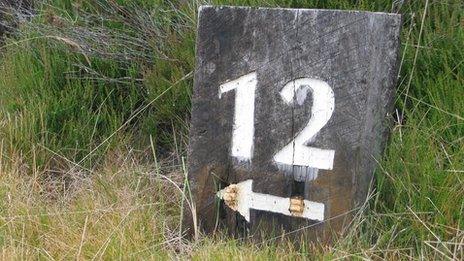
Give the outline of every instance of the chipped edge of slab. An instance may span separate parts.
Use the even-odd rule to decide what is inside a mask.
[[[259,7],[241,6],[219,5],[202,5],[197,9],[199,14],[203,9],[210,8],[220,10],[225,8],[236,9],[262,10],[281,10],[299,12],[303,11],[303,12],[307,11],[318,12],[340,12],[344,13],[365,14],[369,14],[381,16],[389,16],[395,19],[401,19],[402,15],[397,13],[377,12],[368,11],[354,10],[331,9],[323,9],[301,8],[292,8],[270,7]]]

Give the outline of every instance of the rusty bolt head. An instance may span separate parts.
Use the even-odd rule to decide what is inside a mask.
[[[223,199],[226,205],[231,208],[231,209],[236,211],[237,209],[237,202],[238,190],[237,185],[233,184],[227,187],[226,187],[224,192]]]
[[[298,197],[294,197],[290,198],[290,205],[289,210],[292,215],[296,216],[300,216],[303,214],[304,208],[304,200],[302,197],[296,196]]]

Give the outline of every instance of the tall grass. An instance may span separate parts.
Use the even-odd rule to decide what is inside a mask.
[[[179,236],[180,196],[174,185],[183,186],[182,158],[186,147],[194,55],[196,11],[200,1],[127,1],[85,0],[77,1],[55,0],[42,4],[30,22],[19,22],[20,30],[9,38],[1,48],[0,81],[0,242],[3,258],[81,259],[86,258],[158,258],[229,259],[238,257],[246,259],[294,258],[401,258],[458,259],[464,256],[464,175],[464,5],[459,0],[437,1],[349,1],[247,0],[233,1],[238,5],[351,9],[403,13],[402,56],[392,134],[383,158],[378,159],[377,182],[371,197],[344,236],[333,247],[303,246],[297,249],[284,241],[272,240],[255,245],[226,238],[222,235],[201,238],[196,242],[188,242]],[[213,4],[222,4],[226,1],[212,1]]]

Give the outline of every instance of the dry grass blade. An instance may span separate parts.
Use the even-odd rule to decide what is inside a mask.
[[[412,69],[410,73],[410,75],[407,86],[406,85],[405,97],[403,105],[403,109],[401,114],[401,118],[404,119],[404,111],[406,107],[407,101],[408,96],[409,98],[409,92],[411,83],[412,83],[414,71],[416,66],[419,49],[420,48],[416,47]],[[418,47],[420,44],[422,39],[422,35],[424,28],[424,24],[428,8],[429,0],[426,0],[425,5],[423,12],[423,16],[422,16],[417,45]]]
[[[434,236],[437,241],[440,242],[440,243],[448,253],[452,255],[452,253],[448,248],[436,234],[429,228],[423,220],[419,218],[419,217],[412,209],[408,207],[409,210],[414,216],[427,230],[430,234]]]

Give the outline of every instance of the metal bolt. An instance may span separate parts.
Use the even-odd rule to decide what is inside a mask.
[[[292,215],[296,216],[300,216],[303,214],[304,208],[304,200],[302,197],[298,196],[296,197],[294,197],[290,198],[290,205],[289,210]]]
[[[223,199],[226,205],[236,212],[237,209],[237,204],[238,188],[236,184],[232,184],[225,188]]]

